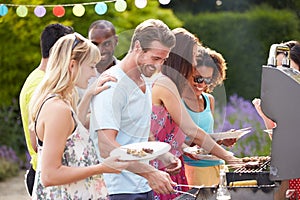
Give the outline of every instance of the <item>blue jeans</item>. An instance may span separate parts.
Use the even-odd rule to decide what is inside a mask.
[[[127,194],[122,193],[124,194],[117,194],[109,195],[109,200],[154,200],[154,197],[152,189],[151,191],[144,193],[129,194],[125,193]]]

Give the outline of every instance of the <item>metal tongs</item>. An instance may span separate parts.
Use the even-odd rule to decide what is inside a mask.
[[[175,185],[177,186],[184,187],[195,188],[200,189],[204,187],[204,185],[199,185],[201,186],[197,185],[193,185],[179,184]]]
[[[190,185],[180,184],[175,185],[177,186],[184,187],[195,188],[200,189],[204,187],[202,184],[201,186],[195,185]],[[177,190],[174,191],[177,193],[179,193],[189,195],[195,198],[196,198],[196,195],[191,193]]]

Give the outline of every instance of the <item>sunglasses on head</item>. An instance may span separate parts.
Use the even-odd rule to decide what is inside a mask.
[[[211,83],[212,82],[212,78],[205,78],[201,76],[192,77],[195,79],[193,79],[195,83],[201,84],[201,83],[205,82],[206,85],[207,83],[207,85]]]
[[[82,41],[75,35],[75,39],[73,45],[72,46],[72,50],[74,50],[74,49],[78,44],[78,43]]]

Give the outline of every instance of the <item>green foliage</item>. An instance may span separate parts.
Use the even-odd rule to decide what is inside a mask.
[[[28,16],[22,18],[16,15],[16,7],[9,7],[8,14],[0,18],[0,41],[1,45],[0,58],[0,74],[1,72],[0,82],[1,86],[0,97],[2,105],[10,105],[12,98],[18,98],[20,90],[27,76],[38,64],[41,59],[39,41],[40,34],[46,24],[57,22],[56,19],[48,14],[43,18],[36,17],[33,13],[33,8],[28,8]],[[10,3],[23,4],[29,3],[26,1],[19,1],[11,1]],[[71,25],[71,21],[64,20],[60,22],[66,25]],[[39,4],[43,2],[36,0],[30,1],[31,4]]]
[[[0,181],[2,181],[9,177],[16,176],[19,171],[20,167],[19,164],[21,164],[20,161],[15,152],[12,148],[6,146],[0,145]]]
[[[175,13],[185,12],[189,12],[195,14],[201,12],[209,12],[228,11],[243,12],[249,9],[254,6],[258,6],[263,4],[267,4],[271,7],[277,9],[288,9],[294,12],[298,12],[300,8],[300,0],[241,0],[243,1],[235,0],[222,0],[218,1],[216,0],[212,1],[202,0],[175,0],[177,1],[172,1],[167,5],[161,7],[168,8],[173,8]],[[220,5],[216,4],[221,1]]]
[[[0,157],[0,181],[4,181],[6,179],[10,177],[16,176],[17,175],[19,171],[19,167],[17,163],[12,162]]]
[[[18,156],[25,157],[23,156],[24,154],[26,149],[26,145],[25,138],[23,132],[19,110],[18,102],[14,99],[11,105],[9,106],[4,106],[4,105],[0,107],[0,146],[4,145],[10,147],[16,152]]]
[[[20,90],[28,74],[38,65],[41,58],[40,52],[39,41],[40,34],[46,25],[59,22],[65,25],[69,25],[74,27],[75,31],[87,37],[88,28],[93,21],[100,19],[105,19],[111,21],[115,26],[118,34],[125,35],[132,32],[136,25],[145,20],[151,18],[161,19],[172,28],[177,27],[182,25],[181,21],[173,14],[172,10],[160,8],[158,1],[149,1],[146,7],[142,9],[136,7],[133,0],[127,0],[127,7],[126,11],[120,13],[115,10],[113,2],[107,3],[108,9],[107,13],[101,16],[97,15],[94,10],[94,5],[85,5],[86,13],[81,17],[75,17],[72,12],[72,7],[65,7],[66,12],[64,16],[60,18],[55,17],[52,13],[52,7],[46,7],[47,12],[45,16],[41,18],[36,17],[33,12],[35,7],[28,7],[28,15],[23,18],[16,15],[16,7],[9,7],[8,14],[0,18],[0,72],[1,76],[0,79],[1,89],[0,94],[1,104],[8,105],[11,103],[11,99],[18,98]],[[21,4],[44,5],[54,5],[74,3],[80,3],[87,2],[82,0],[62,1],[52,1],[34,0],[30,1],[20,0],[13,0],[8,3]],[[128,50],[130,40],[126,37],[121,36],[121,39],[126,38],[124,42],[120,40],[118,47],[118,55],[123,56]]]
[[[36,17],[33,12],[35,7],[28,7],[28,15],[23,18],[16,15],[16,7],[9,7],[8,14],[0,18],[0,86],[1,84],[0,97],[1,101],[0,106],[0,146],[5,145],[13,148],[13,149],[21,159],[25,161],[25,157],[26,145],[21,123],[18,102],[19,93],[26,78],[33,69],[37,67],[40,61],[41,57],[39,41],[40,35],[45,26],[52,23],[60,23],[73,27],[75,31],[87,37],[88,29],[92,22],[99,19],[105,19],[110,21],[115,25],[119,40],[118,48],[116,52],[118,57],[122,57],[128,50],[131,36],[136,25],[146,19],[152,18],[161,19],[172,28],[177,27],[182,25],[181,21],[173,14],[172,10],[160,8],[158,1],[149,1],[147,7],[143,9],[136,8],[134,4],[134,0],[127,0],[128,7],[125,12],[120,13],[115,10],[113,2],[107,3],[108,7],[108,12],[101,16],[97,15],[94,10],[94,5],[85,6],[86,11],[83,17],[75,17],[72,12],[72,7],[65,7],[66,12],[64,16],[60,18],[55,17],[52,13],[52,8],[46,7],[47,12],[45,16],[41,18]],[[63,1],[54,1],[34,0],[30,1],[20,0],[14,0],[7,2],[0,2],[13,4],[52,5],[81,3],[86,2],[81,0]],[[7,169],[15,170],[12,164],[6,161],[0,161],[0,180],[2,174],[10,173]]]
[[[249,127],[251,127],[251,132],[240,138],[237,142],[232,148],[228,148],[229,150],[239,157],[258,155],[270,155],[271,145],[271,141],[268,135],[263,131],[265,128],[263,121],[250,101],[236,95],[229,96],[229,101],[225,107],[216,109],[214,114],[215,118],[215,127],[217,131],[226,131],[232,129],[239,129]],[[222,116],[225,112],[225,122],[222,121]]]
[[[270,46],[275,43],[279,43],[283,41],[292,40],[300,40],[299,21],[297,17],[293,12],[286,10],[276,10],[266,6],[260,6],[252,9],[244,13],[225,12],[211,13],[200,13],[196,15],[183,13],[178,15],[184,22],[184,26],[193,33],[197,35],[204,45],[216,50],[222,54],[227,62],[228,69],[227,72],[227,79],[225,82],[227,96],[231,96],[235,93],[247,99],[252,99],[260,95],[261,66],[266,64]]]

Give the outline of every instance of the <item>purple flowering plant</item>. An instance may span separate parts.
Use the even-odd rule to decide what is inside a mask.
[[[238,96],[239,95],[235,94],[231,96],[230,95],[229,100],[225,106],[221,107],[216,107],[214,116],[215,118],[215,132],[227,131],[231,129],[239,129],[249,127],[251,127],[251,132],[241,137],[233,147],[227,149],[232,152],[239,157],[262,155],[270,155],[271,149],[271,141],[267,133],[263,131],[265,128],[264,123],[262,119],[258,114],[252,103],[250,101]]]
[[[26,144],[22,127],[22,124],[20,116],[19,105],[17,99],[13,99],[12,104],[7,106],[3,105],[0,105],[0,181],[6,178],[17,174],[18,171],[22,168],[28,168],[29,164],[30,157],[26,151]]]

